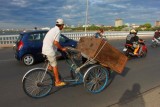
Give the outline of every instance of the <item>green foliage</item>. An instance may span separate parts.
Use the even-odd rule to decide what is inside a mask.
[[[147,24],[140,25],[140,28],[144,28],[148,29],[152,27],[150,23],[145,23]]]
[[[154,31],[160,29],[160,25],[159,27],[154,27],[153,29]]]
[[[104,26],[97,26],[93,24],[93,25],[90,26],[86,28],[88,32],[89,31],[95,31],[99,29],[100,28],[102,28],[106,31],[120,31],[124,28],[128,26],[125,25],[117,27],[109,26],[110,27]],[[64,31],[83,31],[86,29],[84,27],[80,26],[81,27],[77,27],[73,28],[69,27],[64,28]]]
[[[150,27],[151,29],[151,24],[149,23],[144,24],[145,27],[149,29]]]
[[[86,28],[88,32],[89,31],[95,31],[99,29],[100,28],[102,28],[106,31],[123,31],[127,29],[128,29],[130,28],[126,25],[121,26],[117,27],[111,26],[97,26],[93,24],[92,25]],[[141,25],[137,28],[135,28],[136,30],[141,31],[156,31],[154,30],[160,29],[160,27],[151,27],[153,26],[149,23],[144,23],[146,24]],[[85,29],[85,28],[81,26],[79,27],[72,28],[70,27],[65,28],[66,31],[85,31]]]

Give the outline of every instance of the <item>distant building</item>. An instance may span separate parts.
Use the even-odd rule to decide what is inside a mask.
[[[131,25],[129,23],[125,23],[125,25],[129,27]]]
[[[123,20],[121,19],[116,19],[115,22],[115,27],[118,27],[123,25]]]
[[[139,26],[140,25],[132,24],[131,23],[131,27],[134,28],[138,28]]]
[[[156,27],[160,26],[160,21],[156,21],[155,24],[155,26],[158,26]]]
[[[41,30],[50,30],[50,28],[48,27],[43,27],[45,28],[41,28]]]
[[[98,27],[103,27],[105,25],[99,24],[94,25]]]
[[[75,26],[73,25],[71,25],[71,28],[75,28]]]
[[[84,25],[81,27],[90,27],[92,25]]]

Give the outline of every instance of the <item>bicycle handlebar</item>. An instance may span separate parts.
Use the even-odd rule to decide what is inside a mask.
[[[80,52],[76,49],[71,47],[65,47],[67,48],[67,52],[66,50],[65,52],[69,58],[73,55],[78,53]]]

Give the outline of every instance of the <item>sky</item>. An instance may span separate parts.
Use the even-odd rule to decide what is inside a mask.
[[[86,8],[87,0],[0,0],[0,29],[9,28],[23,28],[44,27],[53,27],[55,24],[56,19],[60,18],[64,19],[66,25],[83,25],[85,24],[86,16]],[[156,20],[160,21],[160,0],[88,0],[88,23],[90,24],[94,24],[109,25],[114,26],[115,19],[119,18],[123,19],[124,24],[125,23],[136,24],[141,25],[139,24],[151,23],[153,26]]]

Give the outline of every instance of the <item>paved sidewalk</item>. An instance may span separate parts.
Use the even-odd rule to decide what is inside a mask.
[[[158,86],[153,88],[142,93],[138,95],[133,98],[126,99],[125,101],[121,102],[119,102],[115,104],[108,106],[106,107],[160,107],[160,85]]]
[[[0,44],[0,48],[8,48],[13,47],[13,44]]]
[[[143,96],[145,104],[145,107],[160,107],[160,86],[158,87],[156,87],[156,88],[149,91],[145,93],[144,94]]]

